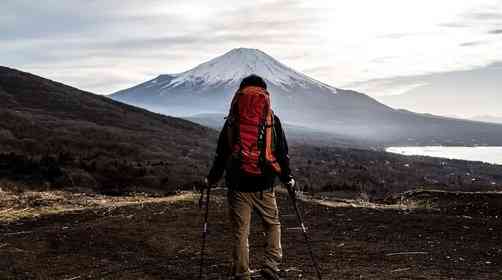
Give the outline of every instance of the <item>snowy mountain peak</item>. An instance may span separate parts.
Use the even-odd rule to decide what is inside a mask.
[[[336,93],[336,89],[300,73],[288,67],[275,59],[264,52],[257,49],[241,48],[236,48],[220,56],[199,65],[188,71],[173,75],[175,77],[163,88],[168,88],[177,87],[181,85],[189,85],[208,86],[225,84],[234,85],[238,84],[243,78],[251,74],[255,74],[261,76],[269,83],[271,83],[286,90],[298,86],[305,88],[314,85],[318,87],[327,88]]]

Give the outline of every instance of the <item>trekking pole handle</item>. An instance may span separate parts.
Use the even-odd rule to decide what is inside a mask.
[[[283,184],[286,186],[286,187],[289,194],[292,199],[296,199],[296,193],[294,187],[296,183],[294,179],[292,178],[286,183]]]

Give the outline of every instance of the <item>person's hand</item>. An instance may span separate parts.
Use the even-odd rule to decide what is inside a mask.
[[[292,176],[287,183],[286,182],[287,187],[295,189],[296,182]]]
[[[293,177],[290,177],[288,181],[285,184],[285,185],[287,189],[289,194],[294,198],[296,198],[296,189],[295,187],[296,183]]]
[[[211,182],[208,178],[209,177],[205,177],[204,180],[204,187],[207,188],[212,188],[216,187],[216,183],[215,182]]]
[[[207,177],[204,177],[204,178],[201,183],[200,182],[198,188],[200,193],[199,204],[199,208],[202,208],[203,207],[204,191],[207,190],[207,196],[209,196],[209,193],[210,189],[215,187],[216,185],[216,184],[211,182]]]
[[[200,192],[204,191],[205,190],[210,187],[209,182],[207,178],[208,177],[204,177],[203,179],[195,183],[195,189]]]

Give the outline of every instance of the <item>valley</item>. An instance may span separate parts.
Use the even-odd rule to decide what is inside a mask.
[[[271,0],[249,1],[37,1],[0,1],[0,280],[450,280],[502,280],[502,113],[500,103],[502,64],[502,0],[452,1],[343,1]]]
[[[201,224],[197,189],[208,170],[214,153],[221,115],[204,115],[196,121],[207,127],[182,119],[160,115],[14,69],[0,68],[0,96],[5,102],[0,109],[0,279],[171,279],[185,279],[196,276]],[[501,273],[502,253],[498,232],[502,229],[500,204],[502,185],[502,166],[477,162],[418,156],[406,156],[384,152],[382,145],[288,123],[286,130],[290,143],[291,165],[303,198],[301,205],[325,276],[347,279],[443,279],[463,277],[492,279]],[[225,190],[220,188],[212,198],[207,279],[226,279],[230,265],[225,245],[228,241]],[[286,253],[284,267],[292,279],[315,279],[289,201],[278,185]],[[262,253],[263,243],[254,243],[252,250],[256,252],[252,261],[255,267]],[[251,237],[256,240],[262,234],[256,226]]]

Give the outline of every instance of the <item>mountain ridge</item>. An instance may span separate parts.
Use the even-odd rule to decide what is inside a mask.
[[[502,126],[494,124],[473,123],[461,120],[447,119],[440,116],[426,115],[394,109],[362,93],[350,90],[346,90],[327,85],[291,69],[260,50],[239,48],[233,50],[179,74],[161,76],[138,85],[112,94],[111,98],[161,113],[176,116],[188,116],[209,113],[226,113],[234,93],[238,87],[239,79],[254,71],[262,75],[268,85],[268,90],[271,94],[272,106],[277,115],[285,122],[298,126],[305,126],[331,133],[342,134],[351,139],[357,138],[366,141],[371,141],[386,145],[429,145],[433,144],[456,145],[499,145],[502,138]]]
[[[315,83],[320,86],[330,88],[336,94],[336,89],[330,86],[298,72],[283,64],[267,54],[257,49],[241,48],[235,48],[222,55],[200,64],[189,70],[176,74],[166,74],[174,78],[165,86],[166,88],[179,86],[185,83],[197,84],[200,81],[205,82],[207,86],[211,85],[226,84],[237,84],[245,77],[251,74],[256,74],[263,77],[269,82],[286,90],[293,85],[305,86],[307,82]]]
[[[475,116],[471,118],[469,118],[469,120],[476,121],[486,122],[493,123],[502,124],[502,118],[501,116],[483,115],[478,115],[480,116]]]

